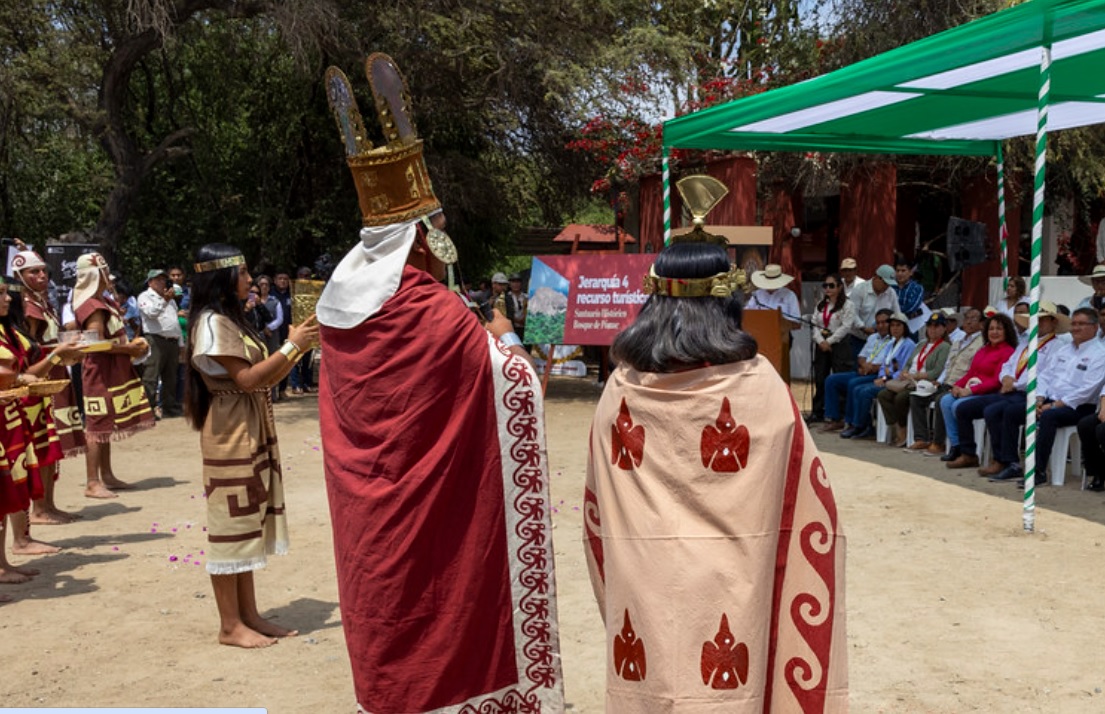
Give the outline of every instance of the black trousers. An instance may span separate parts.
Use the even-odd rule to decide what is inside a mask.
[[[824,417],[825,395],[825,382],[830,373],[855,371],[855,362],[850,341],[846,339],[833,345],[831,350],[827,352],[815,347],[813,369],[814,367],[814,390],[811,408],[812,414],[820,417]]]
[[[179,343],[177,339],[156,335],[148,334],[144,336],[151,348],[151,353],[144,366],[142,381],[151,407],[157,406],[158,385],[160,381],[161,404],[163,416],[180,416],[183,412],[177,398],[177,388],[179,357]]]
[[[1101,422],[1096,414],[1089,414],[1080,419],[1077,426],[1082,451],[1083,463],[1087,475],[1095,480],[1105,478],[1105,423]]]

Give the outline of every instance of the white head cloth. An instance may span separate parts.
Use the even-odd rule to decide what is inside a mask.
[[[319,323],[328,327],[347,329],[355,327],[376,313],[380,308],[398,289],[403,269],[415,238],[417,220],[404,223],[362,228],[360,232],[361,244],[355,247],[341,260],[323,291],[317,304],[316,311]]]
[[[91,298],[100,298],[102,291],[100,287],[101,277],[108,277],[108,270],[106,262],[98,253],[90,253],[79,256],[77,263],[77,271],[76,282],[71,295],[71,303],[74,314],[84,302]]]
[[[45,262],[36,252],[29,250],[18,251],[12,259],[11,264],[11,271],[18,277],[22,278],[22,271],[30,268],[47,267]]]

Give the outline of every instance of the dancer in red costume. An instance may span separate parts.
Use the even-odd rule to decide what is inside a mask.
[[[39,255],[20,243],[21,250],[12,258],[11,271],[22,284],[21,303],[24,325],[28,336],[39,344],[51,361],[46,372],[37,376],[53,380],[69,379],[68,365],[79,361],[80,354],[71,357],[60,351],[55,358],[51,353],[57,348],[61,324],[58,316],[48,297],[49,276],[46,264]],[[38,398],[37,403],[42,405],[32,419],[36,424],[36,448],[41,448],[45,422],[48,417],[53,423],[62,453],[66,458],[84,454],[85,446],[82,420],[74,388],[71,384],[47,400]],[[59,470],[58,464],[54,463],[42,468],[45,492],[43,498],[33,502],[30,518],[33,524],[57,525],[71,522],[80,516],[60,510],[55,503],[54,490]]]
[[[356,179],[364,221],[360,243],[341,261],[317,306],[323,355],[319,400],[327,485],[333,519],[341,608],[359,710],[376,714],[503,711],[562,712],[564,706],[559,659],[542,398],[538,380],[507,319],[498,313],[486,330],[458,296],[441,284],[456,256],[422,162],[421,147],[400,96],[406,87],[389,57],[374,54],[366,64],[375,91],[388,107],[388,146],[371,151],[346,77],[334,68],[327,73],[327,87]]]

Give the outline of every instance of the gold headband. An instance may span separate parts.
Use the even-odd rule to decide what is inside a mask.
[[[744,270],[735,269],[709,277],[692,279],[669,278],[657,276],[653,266],[644,280],[644,293],[673,297],[729,297],[740,288],[745,281]]]
[[[22,284],[13,282],[5,282],[8,292],[15,292],[17,293],[22,292],[23,288]]]
[[[194,271],[197,273],[207,272],[240,265],[245,263],[244,256],[240,254],[236,255],[194,264]]]

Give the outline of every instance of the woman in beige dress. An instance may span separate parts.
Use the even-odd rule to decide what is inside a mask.
[[[210,574],[220,619],[219,641],[223,644],[252,648],[271,646],[278,638],[298,634],[260,617],[256,602],[252,571],[265,566],[267,554],[286,554],[288,542],[281,468],[271,404],[271,387],[288,374],[300,356],[317,339],[318,329],[313,317],[290,330],[289,337],[279,350],[269,355],[263,339],[246,318],[241,302],[249,295],[251,279],[242,254],[230,245],[208,244],[197,252],[188,330],[189,342],[186,418],[200,432],[208,524],[207,570]]]

